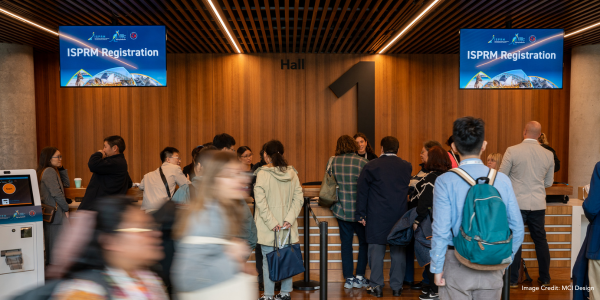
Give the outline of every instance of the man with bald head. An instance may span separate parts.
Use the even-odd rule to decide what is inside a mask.
[[[541,146],[537,140],[540,136],[542,131],[541,124],[535,121],[531,121],[526,124],[523,133],[524,139],[522,143],[508,148],[505,154],[499,171],[507,175],[511,180],[512,184],[523,219],[523,223],[528,225],[531,237],[535,245],[535,249],[539,267],[539,275],[538,282],[544,286],[549,285],[550,279],[549,269],[550,265],[550,254],[546,237],[545,224],[546,195],[545,189],[553,184],[554,166],[554,158],[552,153]],[[511,266],[511,288],[516,288],[521,260],[521,249],[519,249]]]

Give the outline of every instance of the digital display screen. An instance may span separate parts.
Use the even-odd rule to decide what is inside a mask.
[[[559,89],[563,87],[563,51],[564,29],[460,29],[460,89],[499,89],[503,88],[518,89]]]
[[[166,26],[59,26],[60,72],[60,87],[157,87],[167,85],[166,58]]]
[[[30,175],[10,175],[8,176],[0,176],[0,207],[19,206],[28,206],[34,204],[34,200],[32,190]]]

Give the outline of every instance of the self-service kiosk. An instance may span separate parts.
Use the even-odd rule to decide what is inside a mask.
[[[6,300],[26,291],[44,284],[44,250],[41,202],[35,170],[0,170],[0,300]]]

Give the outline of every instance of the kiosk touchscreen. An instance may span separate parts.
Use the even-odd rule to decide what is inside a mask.
[[[44,254],[43,231],[41,203],[35,170],[0,170],[0,300],[10,299],[15,296],[28,290],[44,284]]]

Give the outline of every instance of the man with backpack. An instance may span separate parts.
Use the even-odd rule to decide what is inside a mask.
[[[507,176],[485,166],[480,159],[481,153],[485,151],[487,143],[484,139],[484,120],[468,117],[464,117],[456,120],[453,125],[454,142],[451,146],[454,152],[459,153],[460,159],[459,167],[438,177],[434,191],[432,248],[430,252],[431,260],[430,271],[435,274],[435,284],[439,286],[439,299],[499,299],[501,295],[503,272],[511,263],[524,238],[524,227],[518,204],[510,181]]]

